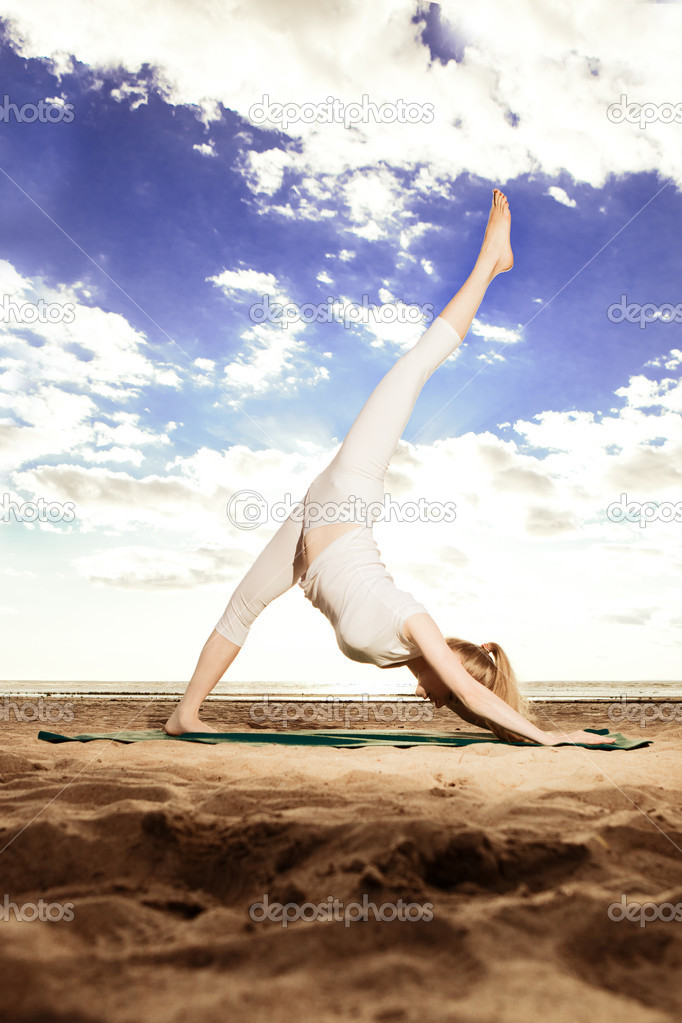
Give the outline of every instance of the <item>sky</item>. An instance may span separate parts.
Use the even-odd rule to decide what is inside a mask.
[[[335,452],[371,389],[455,293],[474,263],[496,185],[510,198],[515,267],[494,281],[462,346],[426,384],[393,459],[385,487],[395,502],[455,505],[451,521],[383,521],[374,526],[378,545],[396,584],[426,606],[445,635],[502,643],[522,680],[681,679],[682,478],[682,88],[678,77],[682,5],[598,0],[588,6],[536,0],[431,4],[404,0],[135,2],[0,0],[0,584],[0,678],[19,680],[179,681],[187,678],[234,588],[278,525],[276,509],[298,500]],[[388,687],[387,673],[342,656],[330,625],[295,586],[261,614],[230,673],[234,681],[320,680],[367,692]],[[413,691],[413,676],[404,668],[389,672],[395,691]]]

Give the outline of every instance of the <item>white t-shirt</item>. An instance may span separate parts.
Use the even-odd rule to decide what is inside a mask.
[[[420,655],[419,647],[406,641],[401,629],[409,615],[428,612],[410,594],[397,588],[381,557],[370,526],[361,526],[335,539],[315,558],[299,582],[307,599],[326,616],[334,628],[339,648],[352,660],[374,664],[380,667],[404,662]]]

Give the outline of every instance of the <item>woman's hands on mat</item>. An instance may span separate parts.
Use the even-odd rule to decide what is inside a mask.
[[[610,744],[616,741],[615,736],[605,735],[597,735],[593,733],[582,730],[567,732],[556,730],[556,731],[546,731],[547,740],[542,742],[542,745],[552,746],[561,743],[576,743],[593,745],[604,744]]]

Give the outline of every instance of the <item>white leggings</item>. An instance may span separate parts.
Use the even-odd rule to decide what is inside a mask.
[[[412,348],[396,362],[376,386],[352,425],[343,443],[330,463],[313,481],[303,501],[305,506],[349,506],[352,496],[366,505],[383,501],[385,478],[389,464],[421,390],[432,373],[462,342],[454,327],[441,317],[437,317]],[[303,538],[308,530],[335,521],[325,513],[324,519],[309,518],[299,510],[293,511],[273,536],[234,591],[221,618],[215,627],[218,634],[242,647],[253,622],[269,603],[295,585],[304,573]],[[349,521],[348,516],[341,511],[337,521]]]

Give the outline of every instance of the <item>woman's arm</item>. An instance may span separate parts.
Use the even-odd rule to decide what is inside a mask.
[[[581,731],[574,732],[544,731],[531,723],[499,697],[474,679],[463,666],[457,654],[449,647],[436,623],[429,614],[421,613],[409,617],[403,628],[403,633],[418,646],[424,658],[454,695],[455,699],[473,716],[495,723],[523,737],[544,745],[552,745],[568,741],[596,744],[615,741],[607,737]]]

